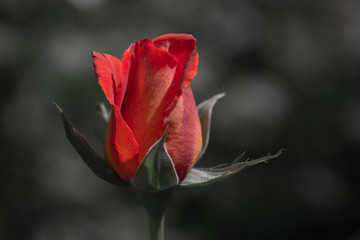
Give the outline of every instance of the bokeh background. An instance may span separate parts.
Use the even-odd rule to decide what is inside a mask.
[[[140,205],[136,191],[110,185],[95,177],[85,165],[65,137],[59,115],[51,106],[51,101],[56,101],[65,111],[76,127],[87,136],[101,154],[102,140],[106,126],[95,113],[95,104],[105,99],[93,73],[91,51],[106,52],[120,58],[130,44],[144,38],[153,38],[166,33],[191,33],[197,38],[200,58],[198,74],[191,84],[198,103],[224,90],[228,95],[215,106],[209,149],[197,166],[210,166],[231,161],[245,149],[249,158],[257,158],[284,147],[289,150],[279,158],[246,170],[231,179],[208,187],[178,190],[167,218],[166,231],[167,239],[177,240],[264,239],[360,239],[360,186],[359,182],[360,136],[360,2],[355,0],[183,0],[1,0],[0,5],[0,133],[1,164],[0,171],[0,239],[18,240],[93,240],[142,240],[148,237],[146,213]]]

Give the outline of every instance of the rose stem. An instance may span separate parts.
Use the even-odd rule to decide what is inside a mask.
[[[147,211],[148,215],[150,231],[150,240],[164,240],[164,230],[165,214],[167,209],[171,202],[173,194],[173,189],[168,189],[170,190],[165,190],[161,192],[153,193],[148,193],[142,192],[142,201]]]

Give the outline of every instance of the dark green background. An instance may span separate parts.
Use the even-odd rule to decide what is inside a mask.
[[[221,91],[228,93],[215,107],[209,149],[198,166],[210,166],[231,161],[244,150],[248,150],[248,157],[257,158],[284,147],[289,150],[279,158],[247,170],[228,180],[208,187],[178,190],[167,218],[166,233],[168,240],[275,239],[360,239],[359,177],[360,139],[360,5],[358,0],[240,0],[141,0],[1,0],[0,5],[0,114],[0,147],[1,153],[0,182],[0,239],[39,240],[48,239],[75,240],[133,240],[147,239],[147,219],[134,191],[109,185],[94,176],[81,160],[65,137],[59,115],[49,104],[54,100],[64,109],[76,127],[86,135],[101,154],[105,126],[95,112],[96,103],[105,99],[94,75],[91,54],[92,50],[109,53],[119,58],[132,42],[172,32],[193,34],[198,39],[199,71],[192,84],[197,103]]]

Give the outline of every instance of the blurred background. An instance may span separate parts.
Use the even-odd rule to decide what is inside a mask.
[[[103,152],[102,141],[106,127],[95,111],[96,103],[106,100],[95,79],[90,51],[104,52],[120,58],[130,44],[145,38],[154,38],[165,33],[191,33],[198,39],[199,71],[192,84],[197,104],[223,90],[228,95],[215,106],[209,149],[197,166],[210,166],[231,161],[244,151],[252,160],[287,147],[288,151],[269,163],[250,168],[227,180],[208,187],[176,190],[174,202],[167,215],[166,232],[167,239],[177,240],[264,239],[360,239],[360,178],[359,174],[360,140],[360,2],[356,0],[240,0],[31,0],[1,0],[0,5],[0,134],[1,165],[0,170],[0,239],[9,240],[76,240],[119,240],[142,240],[148,238],[147,218],[135,191],[107,184],[90,172],[65,137],[60,117],[50,103],[55,100],[65,111],[73,123],[92,143],[99,153]]]

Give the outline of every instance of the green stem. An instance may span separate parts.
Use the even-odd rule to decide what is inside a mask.
[[[142,193],[142,200],[145,207],[147,211],[148,215],[150,231],[150,240],[164,240],[164,230],[165,214],[167,209],[171,202],[173,194],[173,189],[169,189],[171,190],[166,190],[161,192],[155,193]]]
[[[149,223],[150,231],[150,240],[164,240],[164,230],[165,214],[159,215],[155,215],[151,214],[148,212]]]

